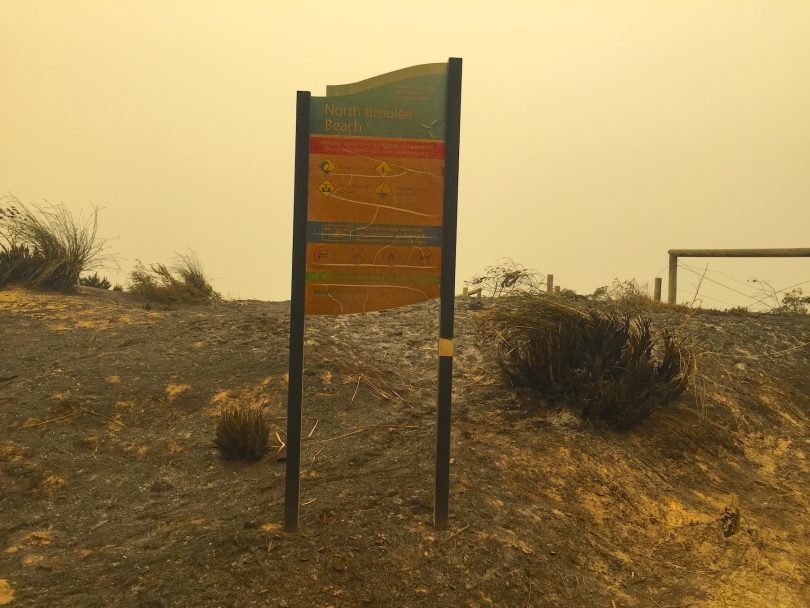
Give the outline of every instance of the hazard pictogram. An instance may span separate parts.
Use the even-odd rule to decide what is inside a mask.
[[[327,261],[329,257],[329,248],[324,246],[320,246],[315,249],[314,253],[315,263],[323,263]]]
[[[385,177],[391,173],[393,169],[386,161],[382,161],[376,166],[375,170],[380,177]]]
[[[335,169],[335,165],[328,159],[324,159],[319,165],[320,170],[327,175],[331,173]]]
[[[391,189],[387,184],[383,183],[375,189],[376,193],[381,197],[383,198],[389,194],[391,193]]]
[[[318,186],[318,190],[325,196],[329,196],[335,189],[333,184],[327,180],[325,180]]]

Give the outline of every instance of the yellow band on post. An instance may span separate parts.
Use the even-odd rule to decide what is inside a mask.
[[[440,357],[453,357],[453,340],[451,339],[440,338],[439,341],[439,349],[438,347]]]

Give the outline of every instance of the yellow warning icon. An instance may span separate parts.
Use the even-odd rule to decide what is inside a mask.
[[[319,167],[322,172],[328,175],[335,169],[335,165],[329,159],[325,159],[319,163]]]
[[[318,190],[325,196],[329,196],[333,192],[335,188],[333,184],[327,180],[325,180],[318,186]]]
[[[384,198],[387,195],[391,193],[391,189],[387,184],[383,183],[375,189],[375,190],[378,195]]]
[[[380,177],[385,177],[391,173],[393,169],[386,161],[383,161],[376,166],[375,170]]]

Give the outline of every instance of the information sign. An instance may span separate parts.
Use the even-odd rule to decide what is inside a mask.
[[[438,365],[434,522],[437,530],[448,527],[455,269],[461,91],[461,58],[451,58],[449,63],[415,66],[352,84],[328,87],[326,97],[312,97],[309,92],[299,90],[297,98],[289,370],[284,524],[287,532],[299,529],[301,441],[305,316],[312,315],[363,313],[441,298],[437,351]]]
[[[422,302],[439,296],[441,273],[442,216],[444,183],[447,63],[415,66],[349,85],[329,86],[325,97],[310,98],[306,284],[306,315],[361,313]]]

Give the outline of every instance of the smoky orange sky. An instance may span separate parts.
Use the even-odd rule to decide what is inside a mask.
[[[665,278],[668,248],[810,247],[810,1],[639,1],[467,2],[321,2],[118,0],[114,2],[1,0],[0,11],[0,193],[11,192],[24,202],[61,202],[76,213],[101,206],[100,227],[121,265],[102,272],[122,283],[135,261],[166,262],[176,253],[197,252],[214,284],[227,298],[289,299],[295,100],[299,88],[323,96],[327,84],[349,83],[408,66],[464,58],[457,285],[505,256],[543,273],[554,273],[557,284],[586,294],[618,277],[651,284],[657,275]],[[810,280],[810,259],[684,260],[708,278],[750,295],[760,291],[754,277],[779,289]],[[748,303],[752,300],[706,280],[697,295],[708,308]],[[696,274],[681,270],[678,300],[691,300],[695,294]]]

